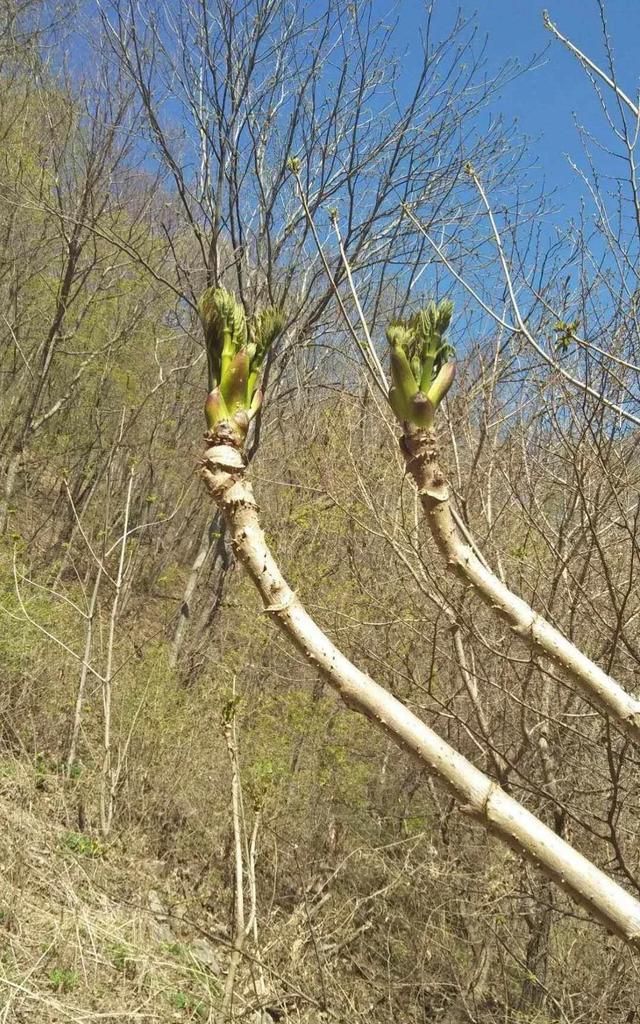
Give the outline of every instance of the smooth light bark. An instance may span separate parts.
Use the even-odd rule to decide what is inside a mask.
[[[512,591],[484,565],[461,536],[453,519],[445,476],[439,464],[437,439],[434,430],[416,430],[404,434],[401,444],[409,472],[415,482],[428,523],[435,541],[446,561],[447,567],[465,583],[470,584],[483,599],[533,651],[550,659],[574,683],[588,702],[613,720],[630,739],[640,745],[640,701],[626,692],[617,682],[594,663],[567,638]]]
[[[66,764],[66,775],[70,777],[76,760],[77,750],[80,734],[86,689],[86,685],[92,653],[94,625],[96,616],[98,596],[103,573],[103,565],[99,564],[86,618],[85,644],[80,677],[76,698],[72,728]]]
[[[245,567],[261,595],[267,612],[312,665],[319,670],[349,708],[365,716],[441,780],[460,804],[462,810],[508,843],[512,848],[536,864],[610,930],[640,950],[640,903],[461,755],[385,689],[351,663],[313,621],[283,577],[265,541],[252,488],[245,478],[245,460],[222,423],[215,434],[209,436],[202,468],[202,478],[225,516],[235,553]]]
[[[173,668],[177,664],[180,651],[191,614],[192,600],[203,568],[213,545],[213,540],[211,536],[212,524],[208,521],[204,527],[196,556],[192,564],[185,588],[179,612],[176,626],[170,650],[169,663]]]

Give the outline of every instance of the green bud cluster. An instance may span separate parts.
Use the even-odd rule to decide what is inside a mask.
[[[272,307],[267,308],[248,319],[242,306],[231,293],[222,288],[209,288],[201,297],[198,307],[205,334],[209,379],[209,392],[205,405],[205,416],[210,430],[222,422],[229,422],[243,439],[250,423],[262,404],[262,392],[258,385],[263,363],[269,349],[284,328],[284,317],[280,311]]]
[[[445,333],[450,323],[453,311],[453,302],[443,299],[438,305],[431,301],[407,321],[394,321],[387,330],[387,337],[391,350],[391,369],[392,385],[389,392],[389,402],[399,421],[423,428],[432,428],[436,409],[453,383],[455,372],[455,363],[451,361],[454,351],[445,338]]]

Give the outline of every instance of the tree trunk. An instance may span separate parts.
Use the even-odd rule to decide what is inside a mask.
[[[211,521],[206,523],[202,533],[200,543],[186,583],[171,646],[169,661],[171,666],[175,667],[178,661],[180,651],[185,639],[187,629],[191,615],[193,598],[202,571],[212,549],[216,528],[221,525],[221,518],[218,512]]]
[[[7,467],[4,486],[4,493],[0,505],[0,535],[4,534],[7,528],[10,503],[13,496],[22,457],[22,450],[21,448],[12,454]]]
[[[549,881],[539,886],[539,890],[535,897],[536,904],[532,912],[526,916],[529,930],[529,939],[527,943],[525,963],[526,972],[519,1003],[519,1009],[524,1012],[533,1015],[544,1009],[547,993],[546,987],[554,893]]]

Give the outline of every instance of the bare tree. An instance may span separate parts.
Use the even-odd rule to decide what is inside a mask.
[[[3,121],[11,156],[0,186],[0,212],[4,241],[0,272],[0,284],[6,304],[0,325],[2,348],[0,370],[4,382],[0,434],[3,450],[4,485],[0,508],[0,529],[6,530],[8,512],[22,464],[43,432],[53,428],[62,411],[77,399],[83,382],[104,369],[141,326],[152,292],[143,284],[132,298],[129,270],[115,259],[117,251],[104,239],[114,218],[135,237],[141,235],[134,217],[123,218],[113,201],[118,182],[123,185],[131,170],[124,170],[131,154],[132,140],[128,118],[131,96],[111,82],[111,90],[105,90],[106,70],[103,66],[103,78],[92,93],[85,89],[85,110],[79,109],[71,92],[64,94],[44,68],[34,83],[18,77],[4,96],[5,114]],[[99,295],[115,307],[106,323],[95,316]]]
[[[134,88],[144,124],[148,159],[158,165],[164,189],[172,196],[172,221],[160,210],[155,227],[163,234],[184,316],[206,284],[232,286],[250,310],[265,301],[284,309],[288,328],[268,370],[274,402],[292,369],[293,348],[304,351],[335,322],[334,293],[293,190],[291,174],[302,178],[313,216],[341,217],[345,242],[367,283],[367,298],[372,308],[397,291],[407,292],[423,256],[424,242],[399,209],[398,199],[412,203],[431,224],[465,217],[465,199],[455,194],[465,161],[472,155],[485,170],[498,166],[505,142],[499,126],[479,140],[471,116],[515,69],[508,68],[478,90],[474,82],[481,60],[474,54],[472,34],[459,16],[443,40],[436,39],[432,11],[427,14],[421,57],[408,74],[401,54],[393,56],[394,29],[376,18],[374,5],[327,0],[318,6],[259,0],[243,5],[198,2],[177,8],[164,3],[109,0],[100,5],[103,38]],[[174,633],[172,656],[175,664],[193,615],[200,576],[207,572],[216,603],[200,615],[200,623],[212,622],[230,562],[220,518],[203,525]],[[346,278],[338,253],[330,267],[335,286]],[[249,453],[256,451],[260,418]]]

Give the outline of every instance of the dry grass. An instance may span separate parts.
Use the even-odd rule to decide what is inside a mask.
[[[56,776],[12,759],[0,759],[0,814],[4,823],[0,837],[0,870],[3,882],[0,897],[0,1024],[122,1022],[212,1021],[221,988],[214,974],[201,962],[203,937],[196,926],[188,924],[188,912],[163,918],[157,910],[174,906],[179,900],[177,887],[159,862],[147,858],[142,838],[131,836],[110,848],[95,838],[68,828],[67,787]],[[227,954],[223,944],[214,954],[223,965]]]

